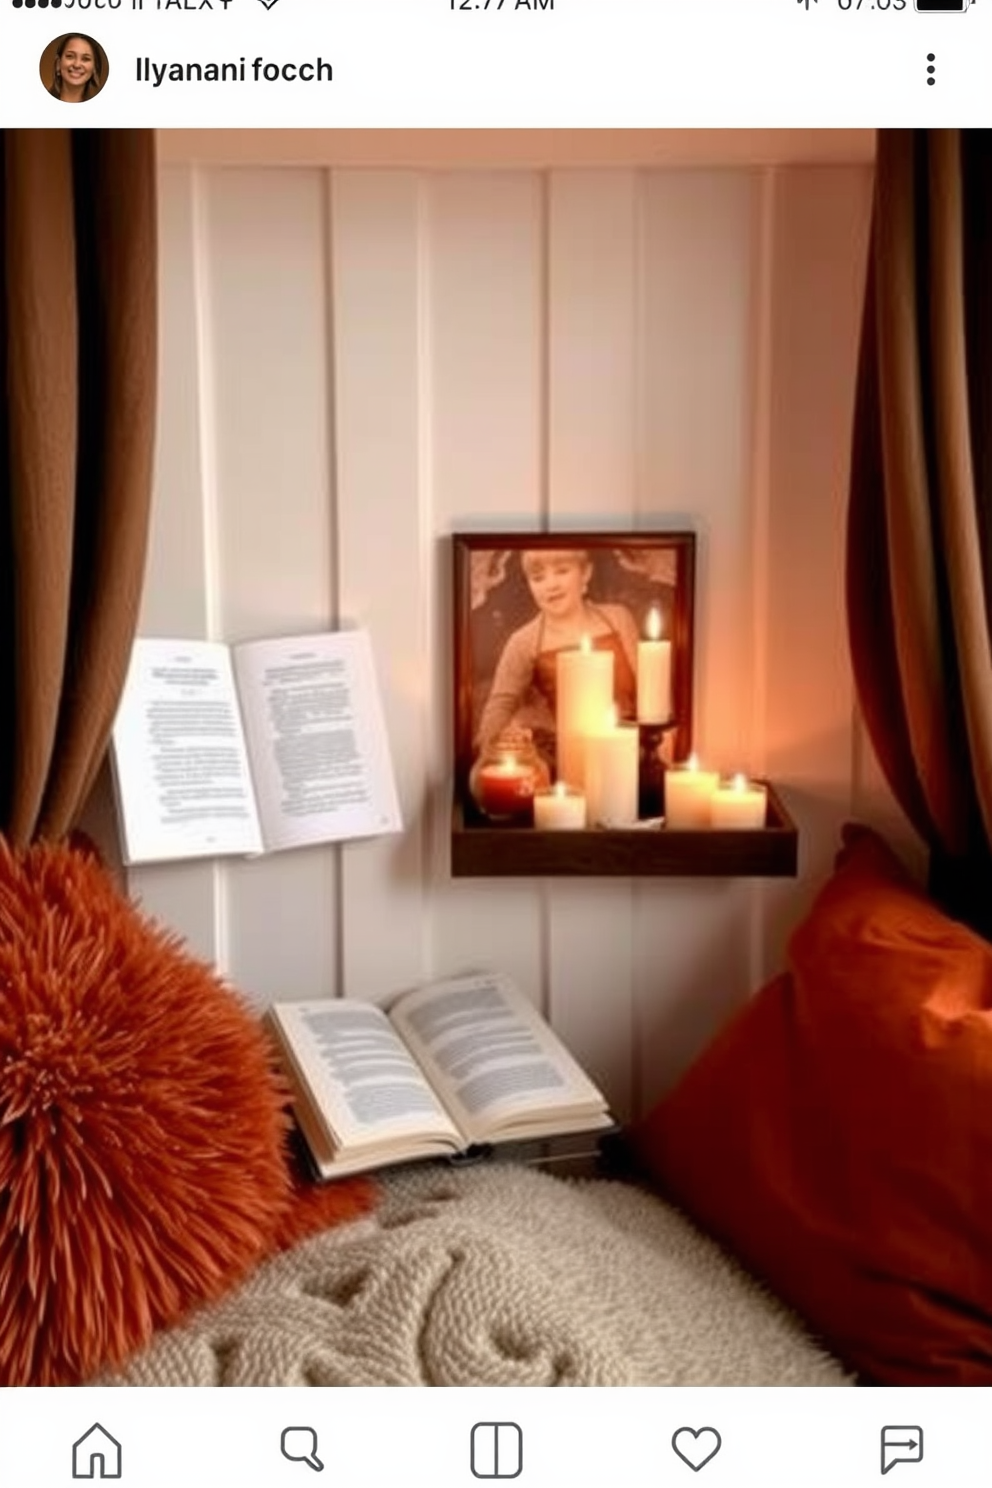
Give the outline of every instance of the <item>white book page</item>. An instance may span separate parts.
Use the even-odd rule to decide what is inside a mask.
[[[586,1118],[606,1111],[603,1097],[540,1015],[510,981],[497,973],[456,978],[405,994],[392,1006],[389,1014],[457,1120],[473,1141],[484,1141],[498,1128],[536,1112]]]
[[[319,1002],[277,1004],[269,1013],[281,1032],[282,1045],[295,1065],[302,1087],[309,1090],[311,1102],[319,1111],[336,1148],[360,1150],[363,1144],[376,1145],[391,1137],[436,1135],[451,1139],[450,1145],[460,1145],[459,1133],[382,1010],[375,1005],[332,999]]]
[[[401,828],[397,796],[369,638],[363,630],[248,642],[233,648],[234,664],[265,849],[273,850],[392,832]]]
[[[122,824],[124,857],[129,864],[213,855],[255,853],[262,846],[229,651],[223,643],[140,638],[134,642],[127,678],[112,733],[111,756]]]

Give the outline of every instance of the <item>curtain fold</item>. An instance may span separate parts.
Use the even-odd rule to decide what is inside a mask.
[[[5,395],[0,444],[0,686],[6,705],[0,732],[0,829],[14,844],[66,834],[83,805],[104,756],[137,622],[149,524],[156,387],[156,210],[154,143],[151,131],[4,130],[0,171],[0,239],[3,248],[0,341]]]
[[[974,254],[975,202],[986,223],[992,141],[956,131],[879,131],[872,236],[858,381],[848,522],[847,607],[855,685],[869,735],[892,791],[931,849],[934,891],[951,911],[986,933],[992,931],[992,593],[992,501],[987,454],[989,367],[988,257]]]

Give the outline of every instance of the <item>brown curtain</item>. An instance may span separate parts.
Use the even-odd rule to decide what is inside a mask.
[[[992,136],[982,131],[879,131],[872,237],[861,347],[848,525],[847,600],[852,661],[860,704],[881,766],[900,804],[931,848],[931,889],[950,911],[986,934],[992,933],[992,436]]]
[[[0,604],[0,829],[14,844],[66,834],[82,806],[103,760],[137,621],[148,529],[156,383],[156,228],[154,138],[151,131],[6,130],[0,148],[0,243],[3,252],[0,297]]]

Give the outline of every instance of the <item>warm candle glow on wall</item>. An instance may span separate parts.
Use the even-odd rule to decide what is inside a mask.
[[[661,613],[657,606],[653,606],[648,614],[645,627],[647,638],[638,642],[637,655],[637,716],[641,723],[665,723],[671,718],[671,641],[661,639],[662,622]]]

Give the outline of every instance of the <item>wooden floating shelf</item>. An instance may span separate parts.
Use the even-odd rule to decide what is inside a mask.
[[[538,830],[529,825],[494,824],[456,796],[453,807],[451,841],[451,874],[455,877],[563,876],[791,877],[797,873],[798,829],[772,786],[764,781],[768,794],[767,826],[754,830],[703,829],[693,830],[595,828],[580,831]]]

